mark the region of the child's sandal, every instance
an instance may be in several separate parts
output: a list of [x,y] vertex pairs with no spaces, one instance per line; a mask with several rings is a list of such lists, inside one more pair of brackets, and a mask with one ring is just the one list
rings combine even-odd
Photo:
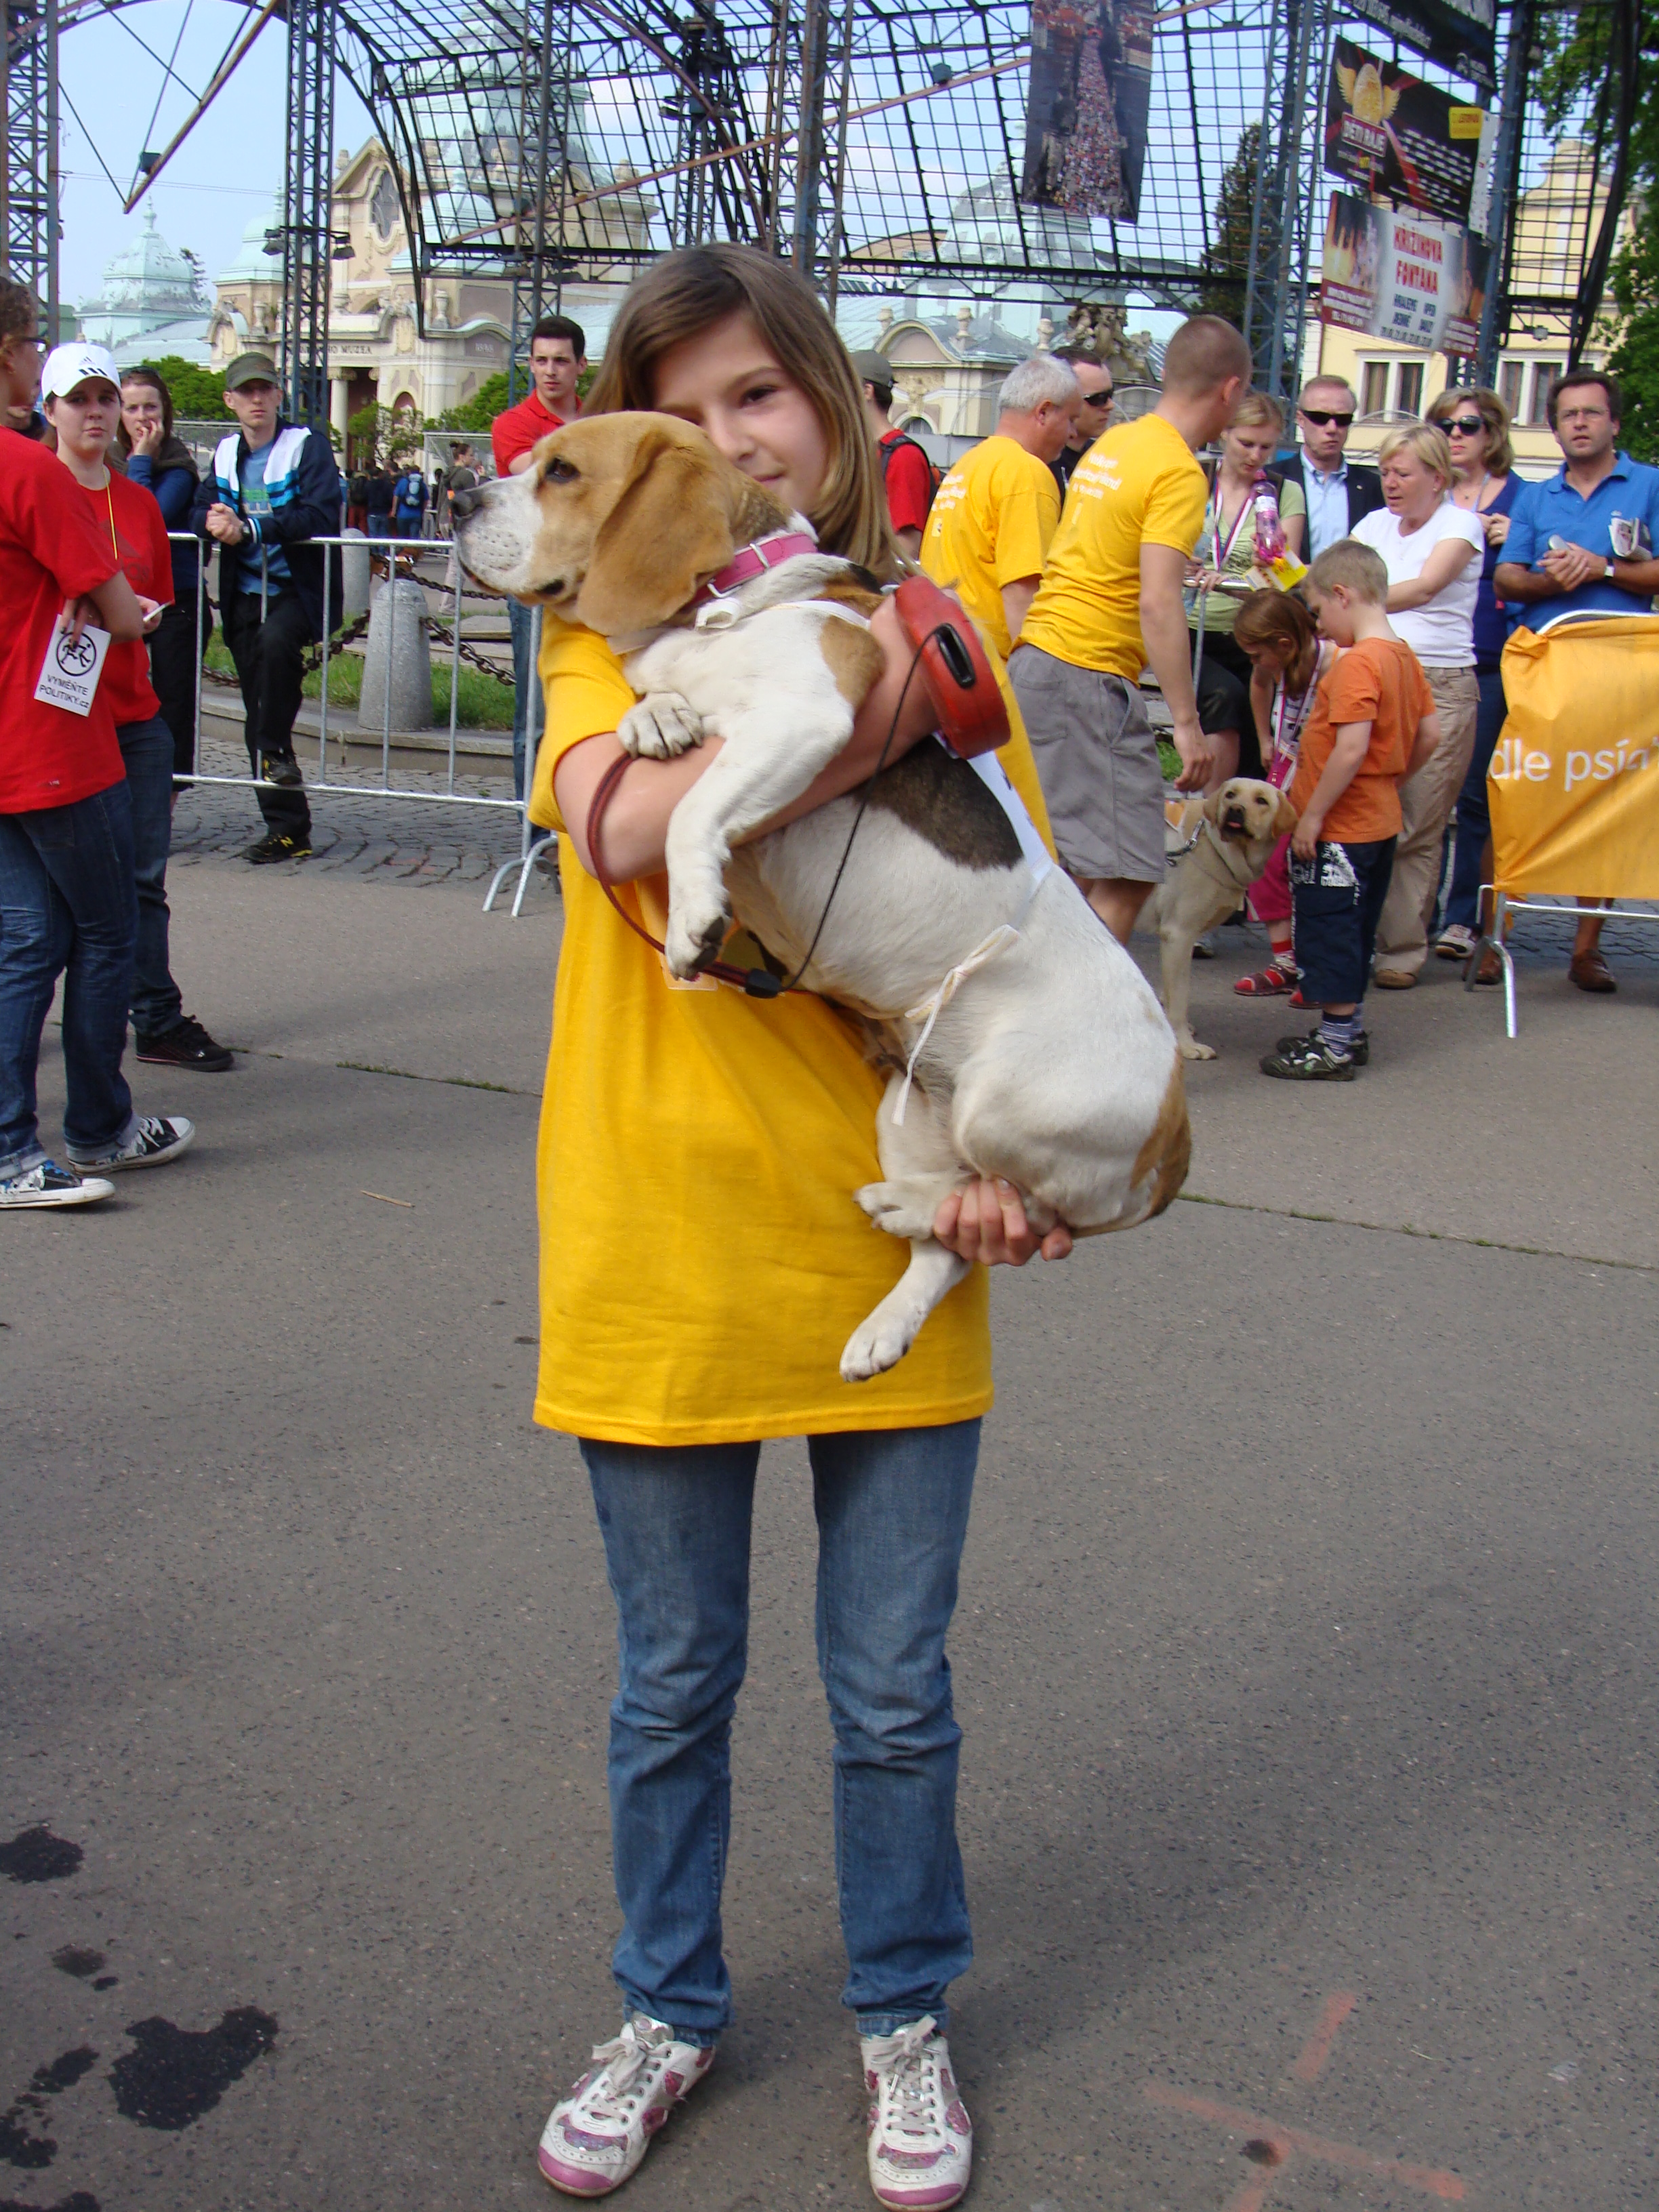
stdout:
[[1285,996],[1296,989],[1297,970],[1273,963],[1261,971],[1238,979],[1233,988],[1237,994],[1249,998]]

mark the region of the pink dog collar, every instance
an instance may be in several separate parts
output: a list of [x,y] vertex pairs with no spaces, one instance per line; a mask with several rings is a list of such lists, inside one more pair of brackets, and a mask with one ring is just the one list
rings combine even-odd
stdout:
[[702,605],[710,598],[726,596],[743,584],[792,559],[817,551],[816,537],[800,531],[775,532],[741,549],[726,566],[701,587],[695,604]]

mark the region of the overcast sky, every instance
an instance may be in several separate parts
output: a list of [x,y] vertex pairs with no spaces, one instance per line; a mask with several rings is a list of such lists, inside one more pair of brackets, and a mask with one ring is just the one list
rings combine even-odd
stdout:
[[[62,44],[64,215],[60,282],[64,300],[77,304],[98,294],[107,262],[143,230],[144,202],[127,217],[99,158],[124,189],[134,179],[140,150],[162,148],[188,112],[228,45],[248,27],[250,9],[222,0],[155,0],[106,15],[65,33]],[[283,175],[286,41],[283,23],[273,19],[153,190],[159,229],[170,245],[204,257],[209,283],[233,260],[247,223],[269,211]],[[342,80],[336,93],[336,144],[356,149],[371,132],[370,119]],[[162,65],[169,62],[182,84],[168,77]]]

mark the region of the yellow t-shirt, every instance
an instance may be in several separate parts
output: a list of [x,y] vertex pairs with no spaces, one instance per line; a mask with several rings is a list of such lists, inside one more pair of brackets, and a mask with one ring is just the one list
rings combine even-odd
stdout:
[[1051,547],[1044,578],[1021,631],[1021,639],[1070,664],[1139,682],[1147,661],[1139,623],[1139,549],[1144,542],[1170,546],[1190,556],[1203,524],[1207,489],[1203,472],[1179,433],[1164,418],[1153,414],[1108,430],[1092,447],[1072,478],[1061,524]]
[[[909,1248],[874,1228],[854,1203],[854,1189],[879,1177],[874,1119],[885,1079],[866,1063],[855,1030],[823,1000],[805,993],[763,1003],[710,980],[673,982],[659,956],[623,924],[561,837],[565,922],[537,1158],[541,1217],[541,1346],[535,1418],[547,1426],[611,1441],[672,1444],[938,1425],[980,1415],[992,1402],[987,1275],[977,1267],[931,1316],[906,1359],[871,1383],[843,1384],[837,1366],[845,1339],[902,1273]],[[557,760],[575,743],[613,730],[635,699],[617,659],[600,638],[544,615],[540,666],[548,713],[531,812],[562,831],[551,787]],[[665,921],[666,878],[659,877],[617,888],[621,900],[659,939]],[[1036,781],[1023,733],[1001,756],[1022,793]]]
[[920,565],[935,582],[955,592],[1005,660],[1012,647],[1000,591],[1004,585],[1041,574],[1060,516],[1060,494],[1051,470],[1011,438],[996,434],[972,449],[949,470],[936,495],[921,543]]

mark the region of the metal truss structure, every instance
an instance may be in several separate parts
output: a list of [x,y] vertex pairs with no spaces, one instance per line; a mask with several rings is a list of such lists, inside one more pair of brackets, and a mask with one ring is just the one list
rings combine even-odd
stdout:
[[[879,293],[915,301],[917,313],[1036,299],[1062,317],[1073,303],[1190,310],[1219,274],[1244,285],[1244,319],[1264,385],[1279,390],[1295,375],[1328,181],[1318,160],[1329,42],[1340,30],[1382,52],[1391,43],[1332,0],[1101,0],[1120,23],[1138,9],[1153,57],[1144,176],[1134,222],[1031,209],[1018,199],[1031,41],[1031,9],[1016,0],[247,0],[249,27],[200,104],[214,95],[270,15],[287,15],[289,167],[282,225],[270,241],[285,263],[284,353],[298,398],[320,407],[327,324],[333,81],[342,72],[371,112],[392,157],[416,275],[488,275],[512,284],[515,357],[534,319],[572,280],[623,279],[667,246],[710,238],[741,238],[792,260],[827,295]],[[9,74],[4,224],[8,262],[46,297],[55,293],[55,48],[60,29],[132,0],[6,0]],[[1587,336],[1615,227],[1634,61],[1584,120],[1584,161],[1573,182],[1577,246],[1541,258],[1506,222],[1486,331],[1491,351],[1512,315],[1566,315],[1576,349]],[[1553,186],[1537,108],[1528,102],[1531,9],[1551,0],[1512,0],[1507,9],[1506,121],[1494,189],[1510,214]],[[1253,125],[1260,131],[1246,265],[1223,233],[1217,199]],[[1634,36],[1638,0],[1607,0]],[[1097,0],[1075,0],[1085,27]]]

